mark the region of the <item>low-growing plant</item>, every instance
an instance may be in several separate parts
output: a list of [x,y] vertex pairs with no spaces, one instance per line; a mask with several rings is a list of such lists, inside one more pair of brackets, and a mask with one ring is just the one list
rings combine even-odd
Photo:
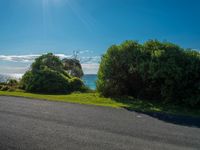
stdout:
[[7,81],[7,85],[12,86],[17,86],[18,85],[18,81],[15,79],[10,79]]
[[1,89],[1,91],[8,91],[10,89],[8,85],[3,85]]
[[73,91],[80,91],[81,89],[84,85],[82,80],[76,77],[74,77],[70,79],[70,84],[72,92]]
[[6,91],[12,92],[16,91],[16,88],[12,87],[8,87],[10,88]]
[[6,82],[0,82],[0,85],[6,85]]

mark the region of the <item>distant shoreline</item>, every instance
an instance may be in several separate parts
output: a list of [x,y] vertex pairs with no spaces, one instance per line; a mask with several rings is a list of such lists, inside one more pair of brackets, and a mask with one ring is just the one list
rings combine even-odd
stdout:
[[[97,78],[97,74],[85,74],[82,79],[84,81],[85,85],[89,87],[94,90],[96,89],[96,83],[95,83]],[[10,79],[14,79],[18,80],[24,75],[22,74],[12,74],[0,73],[0,82],[5,82]]]
[[[0,75],[5,76],[14,77],[15,78],[19,78],[23,76],[25,74],[15,73],[0,73]],[[85,74],[83,75],[90,76],[97,76],[97,74]]]

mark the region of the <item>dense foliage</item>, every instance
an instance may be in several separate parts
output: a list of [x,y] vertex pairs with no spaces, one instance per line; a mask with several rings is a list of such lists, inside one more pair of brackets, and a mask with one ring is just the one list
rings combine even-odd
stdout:
[[64,64],[64,69],[72,76],[80,78],[84,75],[82,68],[82,67],[79,60],[75,59],[72,59],[66,58],[62,60],[63,66]]
[[0,85],[0,91],[14,91],[18,88],[19,84],[17,80],[13,79],[8,79],[7,82],[1,82]]
[[84,86],[83,81],[78,78],[70,76],[66,71],[62,62],[56,55],[55,57],[52,53],[48,53],[50,54],[43,55],[36,59],[34,63],[31,65],[31,69],[24,74],[21,81],[21,88],[29,92],[44,93],[67,93],[78,90],[81,90]]
[[190,106],[200,106],[200,53],[196,51],[192,50],[186,50],[174,44],[166,42],[160,42],[156,40],[150,40],[143,44],[133,41],[127,41],[118,46],[114,45],[109,48],[107,52],[102,58],[100,66],[98,73],[97,88],[100,93],[105,96],[122,96],[126,95],[141,98],[145,98],[151,100],[161,100],[167,102],[173,102],[186,104]]

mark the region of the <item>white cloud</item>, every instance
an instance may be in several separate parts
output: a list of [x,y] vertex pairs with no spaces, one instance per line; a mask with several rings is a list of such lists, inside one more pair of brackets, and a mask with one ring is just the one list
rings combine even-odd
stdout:
[[30,68],[28,67],[24,67],[26,66],[20,67],[18,67],[14,66],[16,67],[12,66],[2,66],[4,67],[1,66],[0,70],[0,74],[23,74]]
[[0,60],[2,61],[6,61],[21,62],[28,62],[33,60],[37,57],[39,56],[37,55],[20,55],[22,56],[14,55],[0,55]]
[[81,54],[88,53],[92,53],[94,51],[84,50],[82,51],[77,51]]
[[[0,63],[3,61],[8,63],[5,66],[2,62],[0,69],[0,74],[4,73],[9,74],[22,74],[26,72],[24,71],[27,71],[30,65],[37,57],[42,56],[40,55],[0,55]],[[85,57],[80,57],[80,61],[82,65],[83,70],[85,74],[96,74],[98,70],[99,66],[100,58],[102,57],[98,56],[94,56],[88,57],[89,56]],[[54,54],[59,57],[61,58],[59,59],[70,58],[72,57],[72,55],[58,54]],[[13,65],[13,63],[10,62],[14,62],[15,65]],[[26,65],[23,65],[24,64]]]
[[82,67],[85,74],[96,74],[97,73],[99,68],[99,64],[82,64]]
[[[42,56],[40,55],[0,55],[0,61],[7,61],[18,62],[29,63],[34,61],[37,57]],[[72,57],[70,56],[72,55],[58,54],[54,54],[57,56],[61,58],[61,59],[66,58]]]
[[93,56],[89,57],[82,57],[81,56],[80,61],[82,64],[87,64],[85,63],[90,64],[95,63],[99,63],[101,58],[100,56]]

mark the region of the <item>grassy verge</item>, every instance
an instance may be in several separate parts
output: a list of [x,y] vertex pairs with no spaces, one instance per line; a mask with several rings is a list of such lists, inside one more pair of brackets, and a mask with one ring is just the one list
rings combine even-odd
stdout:
[[116,99],[106,98],[100,97],[98,93],[74,93],[67,95],[50,95],[38,94],[28,93],[21,91],[16,92],[0,91],[0,96],[11,96],[24,97],[29,98],[46,100],[53,101],[66,102],[84,104],[92,105],[103,106],[118,108],[125,108],[129,110],[135,110],[143,112],[162,112],[172,114],[190,116],[200,117],[200,110],[196,110],[170,104],[164,104],[156,102],[151,102],[142,100],[130,99],[124,99],[126,98],[120,99]]

